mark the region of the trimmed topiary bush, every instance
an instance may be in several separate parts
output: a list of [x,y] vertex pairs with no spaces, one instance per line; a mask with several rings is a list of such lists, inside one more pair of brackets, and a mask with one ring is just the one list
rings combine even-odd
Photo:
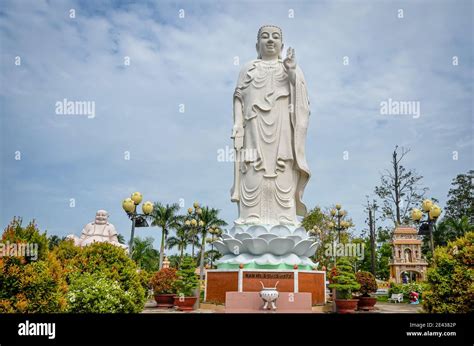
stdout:
[[330,279],[334,282],[329,285],[329,288],[335,288],[337,293],[337,299],[352,299],[352,292],[356,291],[360,288],[360,284],[356,280],[352,266],[348,259],[344,257],[342,257],[337,260],[335,275]]
[[185,257],[182,262],[180,269],[177,273],[178,278],[175,282],[174,285],[176,289],[176,293],[181,296],[188,297],[193,296],[193,290],[198,287],[199,283],[197,275],[195,274],[196,266],[194,260],[190,257]]
[[434,266],[428,270],[427,276],[429,288],[423,295],[423,306],[426,311],[430,313],[472,313],[474,310],[474,271],[473,267],[474,259],[474,232],[467,232],[465,236],[448,243],[447,247],[439,247],[435,249],[433,261]]
[[375,277],[372,273],[362,271],[364,272],[358,272],[355,274],[357,282],[361,285],[358,291],[362,294],[363,297],[369,297],[370,293],[374,293],[376,292],[378,288]]

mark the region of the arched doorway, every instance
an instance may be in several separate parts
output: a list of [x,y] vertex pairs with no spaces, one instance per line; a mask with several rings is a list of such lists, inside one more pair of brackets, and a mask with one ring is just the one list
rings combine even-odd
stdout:
[[420,273],[416,271],[402,271],[400,275],[402,284],[403,283],[408,283],[421,281],[421,277],[422,278]]

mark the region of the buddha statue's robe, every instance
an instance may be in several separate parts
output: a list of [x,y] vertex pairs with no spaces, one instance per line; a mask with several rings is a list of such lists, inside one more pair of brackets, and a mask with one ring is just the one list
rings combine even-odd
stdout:
[[282,60],[266,61],[258,59],[250,62],[243,67],[240,73],[234,95],[242,103],[243,124],[244,130],[243,147],[238,154],[235,164],[238,165],[234,179],[234,185],[231,191],[232,201],[237,202],[239,207],[239,217],[234,223],[239,224],[277,224],[298,225],[297,215],[304,216],[307,208],[302,201],[304,189],[310,177],[310,173],[305,156],[305,144],[309,113],[309,102],[304,77],[300,67],[296,67],[296,79],[294,84],[290,82],[287,71]]

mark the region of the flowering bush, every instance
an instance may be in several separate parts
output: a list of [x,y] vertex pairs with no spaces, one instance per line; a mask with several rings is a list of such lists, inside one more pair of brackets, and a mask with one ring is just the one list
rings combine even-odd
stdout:
[[123,290],[118,282],[108,278],[99,274],[89,274],[91,273],[80,274],[76,273],[72,278],[67,296],[68,304],[68,311],[75,313],[116,313],[139,312],[134,310],[133,297],[131,293]]
[[75,277],[76,272],[87,274],[96,274],[118,283],[124,292],[131,296],[131,300],[128,302],[132,305],[124,307],[125,311],[130,312],[139,312],[143,310],[145,301],[145,290],[142,285],[137,267],[134,261],[129,258],[125,251],[121,248],[108,243],[94,243],[83,248],[71,261],[71,265],[74,269],[69,275],[68,280],[71,285]]
[[412,292],[416,292],[420,294],[420,295],[426,290],[428,286],[427,283],[423,282],[412,282],[405,284],[396,284],[392,282],[388,291],[390,297],[392,293],[393,294],[403,293],[404,297],[408,297],[411,291]]
[[473,267],[474,259],[474,232],[467,232],[465,236],[448,243],[447,247],[439,247],[434,250],[434,266],[428,270],[427,276],[428,288],[423,295],[423,303],[424,309],[430,313],[472,313],[474,310],[474,271]]
[[163,268],[155,274],[151,280],[151,285],[153,289],[155,294],[170,294],[175,293],[174,283],[177,279],[176,269],[172,268]]
[[376,281],[375,277],[372,273],[368,272],[357,272],[356,275],[356,279],[360,286],[359,292],[365,297],[368,297],[370,293],[374,293],[376,292],[378,287]]
[[390,296],[393,294],[399,293],[403,293],[403,298],[407,298],[410,296],[410,292],[416,292],[420,294],[420,298],[423,298],[423,292],[427,290],[429,285],[425,282],[410,282],[406,284],[397,284],[393,282],[390,283],[390,287],[388,290],[388,295]]

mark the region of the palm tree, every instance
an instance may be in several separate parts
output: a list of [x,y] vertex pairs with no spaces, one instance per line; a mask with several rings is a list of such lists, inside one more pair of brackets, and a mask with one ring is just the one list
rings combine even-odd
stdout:
[[149,271],[156,271],[159,254],[157,250],[153,248],[154,238],[148,237],[145,239],[141,239],[138,237],[133,239],[134,243],[133,246],[132,254],[131,258],[135,261],[140,268]]
[[448,224],[453,231],[455,235],[455,239],[463,236],[474,229],[474,225],[470,223],[469,217],[465,215],[458,219],[451,218],[447,220]]
[[63,241],[67,238],[63,237],[62,238],[56,235],[50,235],[52,236],[48,237],[48,244],[49,250],[51,250],[55,247],[59,245],[61,241]]
[[192,227],[188,227],[188,241],[192,248],[191,252],[193,260],[195,257],[195,249],[200,247],[200,241],[197,228]]
[[221,240],[222,238],[222,232],[223,231],[218,228],[213,228],[215,229],[210,229],[209,232],[211,235],[211,237],[207,239],[206,238],[206,242],[211,244],[211,250],[207,251],[205,254],[206,258],[210,258],[209,259],[211,265],[211,269],[213,269],[213,262],[221,257],[219,252],[220,251],[214,250],[214,244],[217,240]]
[[222,257],[222,255],[219,251],[215,249],[212,249],[205,252],[206,261],[211,264],[211,269],[213,269],[213,263],[217,260]]
[[186,229],[183,225],[180,225],[176,232],[176,236],[173,236],[167,239],[167,248],[170,249],[177,247],[180,252],[180,264],[182,260],[184,253],[189,241],[189,234]]
[[152,219],[152,226],[157,226],[161,228],[162,234],[160,250],[159,269],[162,269],[164,255],[165,243],[168,234],[171,229],[176,229],[180,226],[180,221],[183,217],[176,214],[180,208],[178,204],[175,203],[170,205],[168,204],[164,205],[159,202],[155,202],[153,211],[151,215]]
[[210,229],[218,227],[226,226],[227,224],[226,222],[218,217],[219,210],[214,208],[210,208],[206,206],[202,208],[202,212],[200,216],[200,220],[204,222],[203,226],[199,227],[201,237],[200,266],[200,280],[203,280],[204,274],[204,263],[205,249],[206,237]]
[[124,236],[122,234],[118,234],[117,237],[119,243],[121,244],[125,244],[126,241]]
[[474,229],[474,225],[470,224],[468,216],[464,216],[459,219],[449,218],[445,219],[438,225],[433,233],[435,240],[436,245],[442,246],[446,246],[448,241],[451,241],[462,236],[466,233]]
[[[218,250],[214,249],[210,249],[210,250],[205,251],[204,256],[204,265],[210,265],[211,269],[213,269],[213,262],[214,262],[220,258],[222,257],[222,255]],[[200,265],[201,253],[201,249],[199,249],[198,254],[198,260],[197,264]]]

